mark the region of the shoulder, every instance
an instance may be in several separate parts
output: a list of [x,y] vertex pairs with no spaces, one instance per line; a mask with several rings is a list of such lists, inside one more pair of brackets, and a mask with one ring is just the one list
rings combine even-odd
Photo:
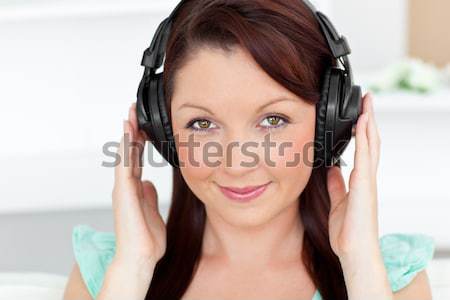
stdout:
[[79,268],[83,280],[91,296],[95,299],[102,285],[105,273],[115,254],[115,238],[114,233],[98,231],[88,225],[76,225],[72,231],[72,243],[74,256]]
[[393,292],[396,292],[410,284],[417,275],[426,268],[434,253],[434,240],[429,236],[421,234],[411,234],[396,233],[384,235],[380,239],[380,246],[389,281]]
[[[428,284],[427,277],[425,270],[429,261],[432,259],[434,252],[434,241],[430,236],[419,234],[392,233],[384,235],[379,239],[380,248],[388,276],[388,278],[392,291],[397,294],[395,299],[411,299],[411,295],[418,295],[423,292],[421,287]],[[312,300],[323,300],[320,294],[317,290]],[[397,293],[395,292],[403,290]]]

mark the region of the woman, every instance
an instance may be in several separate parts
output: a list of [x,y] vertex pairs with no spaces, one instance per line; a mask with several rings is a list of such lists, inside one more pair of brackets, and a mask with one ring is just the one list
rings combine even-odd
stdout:
[[[64,300],[97,299],[104,300],[121,299],[360,299],[432,299],[425,268],[433,253],[433,242],[424,235],[391,234],[378,239],[376,176],[380,152],[380,139],[374,116],[371,94],[363,97],[363,113],[357,121],[355,161],[347,190],[339,167],[313,167],[316,111],[315,104],[319,102],[324,71],[336,63],[317,22],[309,9],[297,0],[272,0],[221,1],[200,0],[187,2],[178,15],[169,37],[164,68],[164,90],[178,154],[182,167],[173,169],[173,196],[166,226],[157,209],[157,193],[151,181],[141,181],[141,169],[138,163],[143,147],[131,149],[131,166],[124,164],[124,158],[116,168],[113,195],[115,233],[99,232],[88,226],[78,225],[72,233],[76,262],[67,285]],[[134,103],[124,124],[124,134],[142,146],[149,137],[138,129]],[[223,187],[261,186],[259,196],[246,198]],[[248,160],[240,146],[251,141],[253,152],[258,160]],[[205,160],[208,143],[215,143],[223,151]],[[276,145],[269,150],[261,146],[267,137]],[[125,155],[124,136],[118,153]],[[197,143],[194,148],[180,146],[190,141]],[[228,146],[234,143],[239,145],[235,151]],[[279,152],[282,143],[290,145]]]

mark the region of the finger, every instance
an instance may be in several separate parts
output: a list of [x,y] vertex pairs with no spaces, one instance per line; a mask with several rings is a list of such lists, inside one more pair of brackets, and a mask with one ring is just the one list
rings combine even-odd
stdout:
[[112,198],[112,203],[114,214],[114,224],[115,230],[118,234],[118,236],[123,236],[123,230],[128,222],[129,218],[136,219],[135,212],[138,204],[133,200],[137,193],[135,181],[132,176],[129,161],[127,150],[128,146],[125,145],[129,139],[130,130],[128,122],[124,119],[123,124],[123,135],[120,142],[118,153],[120,161],[115,168],[115,177]]
[[146,180],[142,182],[143,190],[143,196],[145,203],[145,205],[149,208],[154,210],[158,210],[158,195],[156,189],[154,185],[151,181],[147,180]]
[[344,179],[340,168],[336,166],[332,166],[334,167],[329,168],[327,172],[327,186],[330,198],[331,206],[331,211],[340,204],[340,202],[344,200],[346,195],[346,188]]
[[128,116],[128,120],[133,128],[135,130],[133,130],[135,134],[135,140],[139,139],[138,138],[138,129],[137,118],[135,114],[135,110],[133,108],[133,104],[129,107]]
[[147,136],[143,130],[139,129],[138,120],[137,121],[136,103],[132,103],[130,110],[129,119],[135,129],[136,135],[136,139],[137,141],[145,146],[145,141],[148,140]]
[[[136,103],[133,103],[131,107],[129,118],[129,119],[135,130],[134,129],[135,135],[135,139],[136,141],[139,145],[139,156],[142,156],[143,151],[145,147],[145,142],[146,140],[142,130],[139,130],[139,127],[137,119],[136,107]],[[139,165],[142,166],[142,164]]]
[[368,141],[370,150],[370,154],[372,159],[372,165],[373,171],[376,171],[378,166],[380,153],[380,138],[378,129],[376,123],[373,106],[373,96],[370,94],[367,100],[369,105],[369,109],[368,132]]
[[134,177],[140,179],[142,172],[142,155],[144,147],[145,146],[144,141],[138,131],[137,117],[136,116],[135,110],[132,105],[129,109],[128,117],[131,129],[133,133],[133,140],[131,145],[132,151],[132,173]]
[[115,184],[119,184],[129,182],[132,178],[132,173],[130,163],[130,155],[128,146],[130,138],[132,135],[128,121],[124,120],[123,123],[123,135],[122,135],[118,151],[119,158],[119,162],[115,168]]
[[147,223],[151,226],[158,226],[158,222],[154,222],[160,218],[162,221],[162,217],[159,211],[158,204],[158,195],[155,186],[150,180],[146,180],[142,182],[143,193],[143,197],[141,202],[143,210],[144,217]]
[[143,141],[145,140],[144,138],[143,131],[139,129],[137,117],[136,108],[136,103],[132,103],[129,116],[129,119],[132,124],[136,130],[136,136],[138,141],[143,140]]
[[355,145],[354,165],[354,169],[357,174],[361,174],[363,176],[367,176],[369,173],[370,158],[368,142],[367,135],[367,127],[368,113],[364,112],[358,119],[356,128]]
[[130,155],[130,162],[131,172],[134,177],[135,159],[134,160],[135,156],[136,149],[134,145],[135,145],[135,140],[136,134],[135,136],[135,131],[132,124],[131,124],[129,116],[130,116],[130,110],[129,108],[128,117],[128,125],[130,129],[131,134],[130,135],[129,151]]

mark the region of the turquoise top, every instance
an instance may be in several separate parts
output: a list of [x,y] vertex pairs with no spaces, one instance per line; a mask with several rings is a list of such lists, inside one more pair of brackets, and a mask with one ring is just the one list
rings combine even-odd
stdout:
[[[404,234],[396,233],[382,236],[380,239],[380,245],[390,284],[393,292],[400,290],[411,282],[417,273],[426,268],[427,263],[432,259],[434,252],[434,242],[432,238],[426,235],[418,234]],[[78,225],[73,228],[72,237],[72,243],[75,258],[79,266],[82,277],[92,298],[96,299],[97,295],[101,288],[105,272],[115,253],[115,237],[114,233],[97,231],[88,225]],[[316,291],[312,300],[321,300],[320,292]]]

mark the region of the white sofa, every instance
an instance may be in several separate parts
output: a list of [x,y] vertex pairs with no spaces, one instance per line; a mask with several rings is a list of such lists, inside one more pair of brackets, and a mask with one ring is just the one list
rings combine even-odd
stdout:
[[4,272],[0,274],[0,300],[62,300],[64,290],[67,280],[67,276],[46,273],[28,272]]

